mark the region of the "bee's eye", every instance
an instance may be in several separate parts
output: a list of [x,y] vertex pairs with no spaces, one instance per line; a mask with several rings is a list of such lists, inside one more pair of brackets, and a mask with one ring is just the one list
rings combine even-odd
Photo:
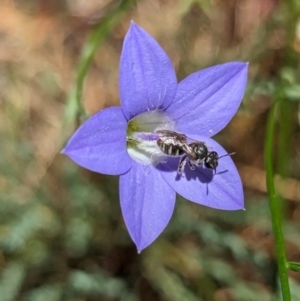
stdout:
[[216,168],[218,165],[218,155],[217,153],[213,151],[214,152],[210,152],[207,156],[205,160],[205,166],[208,168],[212,169],[216,169]]

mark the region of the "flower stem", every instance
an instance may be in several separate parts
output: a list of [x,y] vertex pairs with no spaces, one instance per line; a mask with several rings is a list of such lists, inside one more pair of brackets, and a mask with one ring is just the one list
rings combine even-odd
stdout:
[[290,270],[298,272],[300,272],[300,263],[298,262],[288,262],[288,266]]
[[274,182],[274,176],[272,163],[274,142],[275,120],[275,110],[277,103],[275,103],[272,107],[268,117],[267,130],[267,134],[265,146],[265,155],[266,175],[266,179],[269,198],[269,206],[271,214],[273,232],[274,234],[275,244],[277,256],[277,261],[283,301],[290,301],[291,297],[289,284],[288,277],[288,264],[284,242],[282,227],[282,213],[281,209],[282,205],[282,201],[276,192]]
[[74,87],[71,91],[68,98],[66,111],[65,118],[65,123],[69,124],[71,122],[79,116],[79,117],[83,118],[87,117],[84,107],[82,103],[82,97],[84,82],[86,76],[95,53],[99,46],[99,45],[103,43],[109,34],[116,24],[120,22],[120,18],[126,11],[132,7],[136,0],[123,0],[116,8],[105,17],[100,19],[101,20],[91,32],[88,37],[87,41],[84,46],[81,55],[77,69],[76,83]]

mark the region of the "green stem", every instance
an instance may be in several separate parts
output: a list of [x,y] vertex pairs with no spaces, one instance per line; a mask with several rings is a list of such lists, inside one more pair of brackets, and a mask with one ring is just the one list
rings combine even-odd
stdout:
[[298,262],[288,262],[288,268],[293,271],[300,272],[300,263]]
[[279,148],[278,153],[277,161],[278,163],[277,168],[277,172],[283,177],[287,177],[289,171],[287,162],[288,162],[290,158],[291,148],[291,140],[293,127],[293,123],[291,121],[291,117],[294,111],[294,104],[287,100],[283,100],[279,105],[279,119],[280,129],[278,143]]
[[[279,118],[280,128],[278,144],[279,145],[277,162],[278,162],[277,168],[277,172],[283,177],[287,177],[289,171],[287,162],[289,161],[291,152],[291,140],[293,128],[293,122],[291,122],[291,117],[295,109],[295,104],[289,101],[288,101],[283,94],[283,101],[279,105]],[[282,8],[284,12],[285,27],[285,31],[287,35],[287,43],[285,49],[284,58],[282,62],[282,67],[284,66],[292,69],[293,71],[295,65],[297,65],[299,60],[297,51],[295,53],[294,44],[299,15],[299,11],[298,6],[295,0],[288,0],[282,3]],[[281,83],[283,89],[287,84],[283,81]]]
[[83,118],[87,117],[84,107],[82,103],[82,98],[84,83],[84,81],[92,61],[95,53],[99,46],[99,45],[103,43],[109,34],[116,24],[120,22],[121,15],[131,8],[136,1],[137,0],[123,0],[116,9],[115,9],[100,21],[97,25],[91,32],[88,37],[87,41],[84,46],[82,51],[77,70],[77,74],[75,86],[71,91],[68,99],[65,120],[67,124],[75,119],[78,115]]
[[268,119],[267,128],[267,134],[265,146],[265,155],[266,175],[266,179],[269,198],[269,206],[271,214],[272,224],[275,242],[276,251],[277,255],[277,261],[281,286],[283,301],[290,301],[291,297],[289,284],[288,277],[288,265],[283,235],[282,228],[282,224],[281,201],[275,189],[274,180],[274,176],[272,163],[274,142],[275,120],[275,108],[277,103],[275,103],[271,109]]

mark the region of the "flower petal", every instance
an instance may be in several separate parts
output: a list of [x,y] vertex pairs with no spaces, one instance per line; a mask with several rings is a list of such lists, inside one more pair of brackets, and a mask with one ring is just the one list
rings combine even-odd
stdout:
[[[214,174],[213,170],[199,167],[194,170],[190,170],[188,166],[185,167],[185,171],[181,177],[177,173],[178,164],[179,158],[171,158],[165,163],[161,163],[156,167],[161,170],[164,178],[169,185],[179,194],[187,199],[196,203],[204,205],[213,208],[225,210],[235,210],[244,209],[244,199],[242,183],[237,170],[230,156],[225,156],[227,157],[220,158],[216,173]],[[205,142],[210,151],[214,150],[221,156],[227,153],[224,148],[215,141],[209,138],[201,137],[197,137],[197,140]]]
[[128,120],[143,112],[151,110],[164,109],[169,106],[175,97],[177,84],[176,75],[174,69],[170,60],[164,51],[156,41],[144,30],[132,22],[131,26],[125,37],[121,56],[120,67],[120,79],[119,83],[121,104],[124,114]]
[[87,120],[74,134],[69,141],[63,153],[67,155],[78,164],[90,170],[104,174],[117,175],[127,172],[130,168],[133,161],[127,153],[126,142],[126,136],[127,122],[120,107],[110,107],[97,113]]
[[235,114],[240,105],[245,91],[247,76],[248,64],[240,62],[232,62],[208,68],[192,74],[183,80],[178,84],[176,98],[168,108],[167,112],[176,122],[176,130],[189,134],[193,134],[202,135],[210,137],[217,133],[225,127]]
[[130,235],[137,247],[139,252],[151,244],[160,234],[168,224],[173,212],[175,204],[175,193],[164,180],[161,175],[160,172],[151,165],[144,166],[134,162],[130,171],[120,177],[120,193],[121,207],[124,219]]

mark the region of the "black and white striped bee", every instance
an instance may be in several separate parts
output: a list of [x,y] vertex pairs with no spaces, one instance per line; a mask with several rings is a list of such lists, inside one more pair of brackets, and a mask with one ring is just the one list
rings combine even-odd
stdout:
[[160,130],[156,131],[159,137],[157,141],[157,144],[163,153],[169,156],[181,156],[179,163],[178,170],[178,174],[182,174],[187,162],[191,170],[194,170],[196,166],[198,167],[203,165],[207,168],[212,169],[216,172],[216,169],[218,165],[218,160],[223,157],[228,156],[235,154],[236,153],[230,153],[219,157],[218,153],[215,151],[209,151],[208,148],[204,142],[198,141],[188,142],[189,138],[184,134],[169,130]]

